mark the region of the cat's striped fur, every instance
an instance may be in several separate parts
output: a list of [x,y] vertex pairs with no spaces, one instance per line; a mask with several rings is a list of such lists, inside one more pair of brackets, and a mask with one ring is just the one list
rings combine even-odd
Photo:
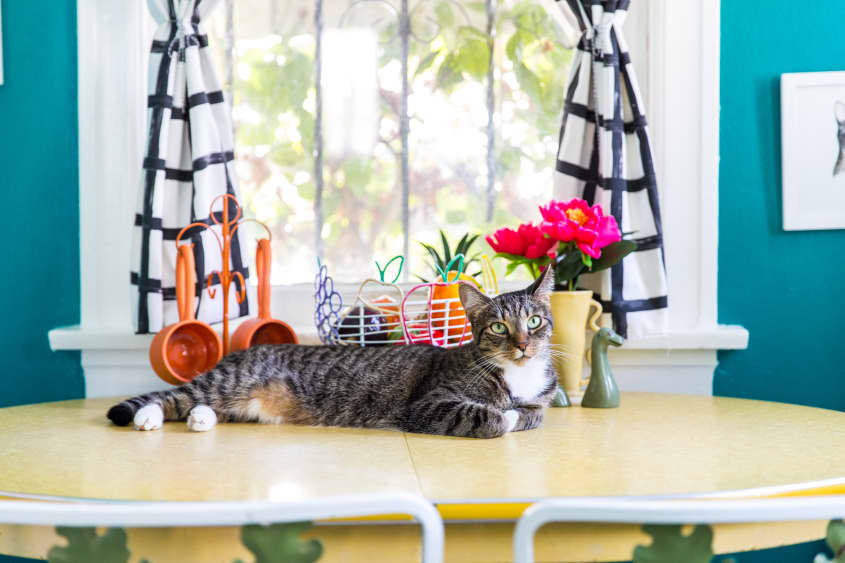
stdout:
[[[177,389],[138,396],[113,406],[107,416],[117,425],[128,425],[135,417],[136,427],[150,429],[160,428],[160,422],[138,421],[139,410],[158,412],[156,405],[163,411],[163,420],[184,420],[199,405],[208,405],[220,421],[247,421],[391,429],[422,433],[487,438],[499,436],[510,431],[537,428],[558,384],[550,358],[552,321],[549,304],[552,276],[545,274],[525,290],[507,293],[491,300],[466,283],[460,289],[460,295],[471,322],[474,341],[460,348],[444,349],[431,346],[389,346],[377,347],[288,345],[255,347],[228,355],[216,367]],[[504,323],[508,330],[503,336],[490,329],[494,323]],[[543,323],[529,330],[528,319],[538,315]],[[201,429],[209,427],[208,420]]]

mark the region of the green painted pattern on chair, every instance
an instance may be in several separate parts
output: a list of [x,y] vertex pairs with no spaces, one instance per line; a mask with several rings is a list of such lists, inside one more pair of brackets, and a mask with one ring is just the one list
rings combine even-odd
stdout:
[[712,528],[707,525],[696,526],[690,534],[684,534],[680,525],[645,525],[642,530],[653,538],[652,544],[648,546],[636,546],[633,553],[633,563],[710,563],[713,557],[712,545],[713,533]]
[[833,555],[832,558],[822,554],[818,555],[813,563],[841,563],[845,562],[845,523],[841,520],[833,520],[828,523],[827,529],[825,543]]
[[[303,541],[298,538],[300,534],[311,527],[311,522],[295,522],[293,523],[284,523],[267,526],[253,525],[242,527],[241,539],[243,543],[255,556],[255,563],[313,563],[321,557],[323,550],[321,542],[315,539]],[[244,563],[238,559],[235,563]]]
[[56,527],[56,532],[67,539],[67,546],[54,546],[49,550],[47,558],[50,563],[81,563],[86,562],[109,563],[128,563],[130,552],[126,545],[127,539],[125,530],[121,528],[109,528],[102,536],[98,535],[95,528]]
[[[254,563],[314,563],[323,555],[322,543],[315,539],[304,541],[299,538],[300,534],[312,527],[312,522],[291,522],[268,525],[249,525],[241,528],[241,542],[255,556]],[[51,547],[47,555],[48,563],[128,563],[131,553],[127,545],[127,534],[123,528],[110,528],[102,535],[97,534],[96,527],[57,527],[56,532],[67,539],[67,545]],[[0,555],[0,563],[14,563],[34,560],[8,557]],[[245,563],[238,559],[232,563]],[[140,563],[149,563],[146,559]]]

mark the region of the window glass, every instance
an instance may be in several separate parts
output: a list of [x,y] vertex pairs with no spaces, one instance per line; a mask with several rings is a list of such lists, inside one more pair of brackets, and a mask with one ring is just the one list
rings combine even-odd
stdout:
[[[441,247],[438,229],[445,231],[454,246],[464,233],[482,233],[537,216],[536,206],[552,197],[552,177],[564,89],[572,51],[565,46],[573,34],[556,3],[528,1],[407,0],[408,28],[404,28],[402,0],[323,0],[321,5],[306,0],[223,0],[206,25],[226,89],[233,97],[237,164],[245,213],[267,223],[273,231],[273,282],[280,285],[312,280],[318,249],[335,279],[353,282],[376,274],[373,259],[383,262],[408,248],[407,279],[433,278],[429,256],[419,241]],[[322,160],[322,188],[315,174],[315,159]],[[481,237],[472,250],[492,253]],[[321,11],[319,58],[315,12]],[[407,139],[402,136],[402,118],[407,115]],[[314,75],[319,64],[322,78],[318,89]],[[322,129],[316,128],[318,97]],[[407,68],[407,90],[403,90],[403,68]]]

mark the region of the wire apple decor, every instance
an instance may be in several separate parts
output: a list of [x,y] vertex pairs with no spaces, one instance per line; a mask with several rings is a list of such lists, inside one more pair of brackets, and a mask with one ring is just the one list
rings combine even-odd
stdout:
[[[347,301],[338,290],[325,265],[320,264],[315,279],[315,322],[321,342],[331,345],[381,346],[392,345],[427,344],[448,348],[460,346],[472,341],[471,327],[457,292],[460,283],[473,283],[491,297],[499,292],[496,278],[488,256],[482,256],[482,283],[477,282],[473,277],[463,273],[464,255],[459,253],[444,267],[435,264],[439,275],[438,281],[417,284],[406,291],[398,283],[405,260],[403,256],[395,256],[383,266],[376,262],[379,278],[367,278],[358,287],[354,297]],[[387,276],[392,267],[396,275]]]

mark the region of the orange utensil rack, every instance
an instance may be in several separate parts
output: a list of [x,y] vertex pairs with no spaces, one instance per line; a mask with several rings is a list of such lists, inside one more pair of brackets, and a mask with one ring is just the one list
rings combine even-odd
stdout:
[[[211,287],[215,275],[221,284],[223,304],[223,356],[230,352],[229,324],[229,298],[230,284],[237,279],[239,283],[239,290],[236,297],[238,303],[242,303],[246,296],[246,285],[245,280],[241,272],[231,272],[230,261],[231,242],[239,227],[246,222],[253,222],[263,227],[267,233],[268,240],[272,240],[271,230],[263,223],[251,218],[241,218],[242,210],[236,198],[230,194],[223,194],[212,201],[210,206],[208,223],[195,222],[183,228],[177,236],[176,243],[178,247],[184,234],[189,230],[195,228],[204,228],[213,234],[220,249],[222,260],[222,271],[214,270],[207,276],[206,284],[209,295],[213,300],[217,291]],[[217,219],[214,213],[214,206],[222,198],[222,221]],[[230,219],[230,205],[235,205],[235,216]],[[218,234],[213,228],[213,224],[221,227],[221,234]]]

